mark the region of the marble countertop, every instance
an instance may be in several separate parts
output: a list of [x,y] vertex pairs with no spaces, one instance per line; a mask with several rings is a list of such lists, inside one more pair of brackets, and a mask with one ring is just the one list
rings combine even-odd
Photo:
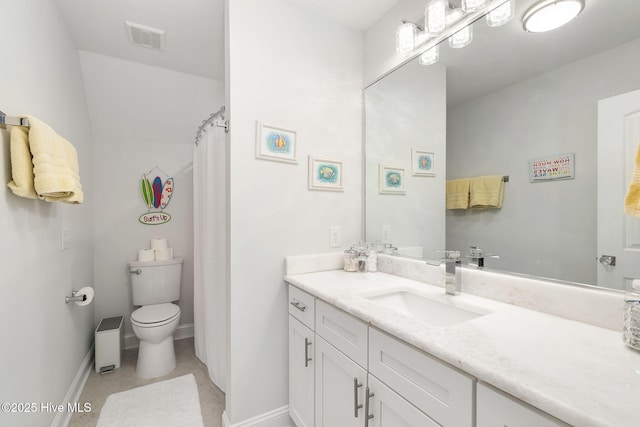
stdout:
[[[348,273],[340,270],[290,275],[285,276],[286,281],[402,340],[568,423],[577,426],[640,426],[640,353],[625,346],[619,332],[464,293],[457,296],[444,295],[444,288],[384,273]],[[403,289],[455,304],[473,306],[491,313],[447,327],[431,326],[364,297],[395,289]]]

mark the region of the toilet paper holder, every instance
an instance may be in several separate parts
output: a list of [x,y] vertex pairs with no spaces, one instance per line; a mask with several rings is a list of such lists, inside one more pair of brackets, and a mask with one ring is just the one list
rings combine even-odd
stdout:
[[77,291],[72,291],[72,295],[70,298],[69,296],[65,297],[65,303],[84,301],[88,300],[87,299],[87,295],[83,294],[77,295]]

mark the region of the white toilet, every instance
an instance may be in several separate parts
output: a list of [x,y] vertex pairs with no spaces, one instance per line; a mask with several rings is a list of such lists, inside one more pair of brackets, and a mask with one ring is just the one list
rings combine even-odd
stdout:
[[180,318],[180,307],[172,303],[179,300],[180,296],[181,276],[183,258],[174,258],[166,261],[144,262],[131,261],[128,263],[132,280],[133,305],[141,307],[133,311],[130,318],[134,333],[140,340],[136,372],[139,377],[146,379],[163,376],[171,372],[176,366],[176,362],[173,338],[173,333],[178,325]]

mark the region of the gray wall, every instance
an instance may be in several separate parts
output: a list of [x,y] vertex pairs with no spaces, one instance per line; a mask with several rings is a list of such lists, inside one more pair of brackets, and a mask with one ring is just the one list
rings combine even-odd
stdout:
[[[596,283],[596,188],[597,100],[639,89],[640,62],[637,58],[640,40],[636,40],[506,88],[448,110],[447,179],[497,174],[510,175],[510,182],[505,185],[503,209],[478,211],[447,211],[447,247],[466,251],[470,245],[479,245],[488,252],[500,254],[501,260],[488,260],[487,265],[500,269],[591,284]],[[529,159],[575,152],[575,179],[555,182],[530,183],[528,175]]]

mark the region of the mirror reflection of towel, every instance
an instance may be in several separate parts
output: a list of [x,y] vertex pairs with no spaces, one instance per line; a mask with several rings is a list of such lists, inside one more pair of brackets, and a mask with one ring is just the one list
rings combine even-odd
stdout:
[[636,156],[634,171],[632,177],[625,199],[624,210],[625,214],[640,217],[640,145],[639,143]]
[[469,191],[470,179],[466,178],[451,180],[446,181],[446,209],[467,209],[469,206]]
[[470,181],[470,208],[502,208],[504,183],[502,175],[494,175],[492,176],[485,176],[473,178]]

